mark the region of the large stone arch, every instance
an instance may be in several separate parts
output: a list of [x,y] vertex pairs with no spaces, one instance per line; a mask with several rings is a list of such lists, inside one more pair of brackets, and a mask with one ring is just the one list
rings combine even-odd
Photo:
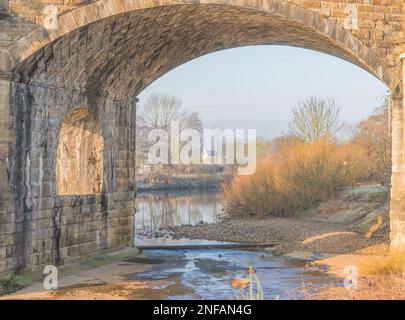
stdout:
[[[400,247],[405,241],[405,221],[402,211],[404,185],[402,99],[399,63],[388,63],[381,51],[359,39],[339,22],[286,0],[203,0],[199,1],[171,0],[101,0],[66,11],[58,17],[58,30],[49,31],[38,25],[32,27],[30,32],[17,38],[13,43],[0,49],[0,131],[0,176],[4,182],[0,182],[0,273],[50,263],[65,262],[78,257],[131,244],[135,194],[134,178],[135,116],[135,96],[155,79],[181,64],[210,52],[234,47],[263,44],[279,44],[309,48],[337,56],[359,66],[378,78],[394,93],[392,108],[393,153],[392,240]],[[77,105],[86,108],[99,119],[104,143],[103,191],[98,194],[58,194],[55,173],[58,141],[63,120]]]
[[[159,21],[167,21],[169,25],[169,33],[194,27],[194,31],[201,31],[196,37],[188,35],[188,39],[195,41],[192,52],[184,52],[186,56],[175,59],[169,64],[160,65],[161,70],[155,70],[154,74],[158,76],[184,62],[209,52],[238,46],[260,44],[283,44],[308,48],[325,52],[347,60],[370,72],[382,81],[392,90],[396,88],[400,81],[397,69],[391,66],[374,50],[355,37],[352,32],[330,18],[323,17],[315,11],[309,10],[285,0],[197,0],[193,1],[181,0],[163,0],[149,1],[127,0],[100,0],[67,12],[58,17],[58,30],[46,30],[41,26],[20,38],[10,47],[0,53],[2,72],[21,72],[21,64],[31,64],[34,56],[38,60],[38,52],[59,39],[73,36],[77,33],[83,34],[85,29],[97,24],[104,27],[110,23],[126,24],[123,20],[134,18],[131,14],[144,19],[155,19],[156,24],[143,31],[143,37],[148,36],[148,42],[154,42],[153,36],[163,34],[164,25]],[[223,30],[208,27],[218,21],[224,28],[231,25],[229,20],[234,20],[233,30],[228,30],[227,37],[220,39],[224,43],[216,44],[214,39],[201,38],[202,32],[209,32],[208,36],[212,37],[216,34],[224,34]],[[243,34],[244,29],[257,29],[258,25],[262,27],[261,32],[255,36],[252,32]],[[164,49],[161,43],[155,42],[156,47],[147,47],[151,50]],[[132,84],[133,88],[141,89],[148,84],[146,80],[144,85]],[[163,20],[163,16],[174,12],[172,18]],[[209,16],[201,16],[210,9],[214,8]],[[126,61],[122,61],[122,68],[127,68]],[[133,25],[128,31],[138,31]],[[155,33],[152,27],[163,30]],[[228,36],[233,32],[234,38]],[[182,20],[188,21],[182,25]],[[192,10],[203,9],[198,12]]]

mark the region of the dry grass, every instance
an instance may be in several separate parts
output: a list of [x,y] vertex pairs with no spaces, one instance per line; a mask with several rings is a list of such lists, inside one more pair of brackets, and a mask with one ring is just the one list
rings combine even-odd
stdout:
[[405,300],[405,253],[393,253],[385,259],[379,258],[367,261],[358,266],[362,276],[357,280],[357,289],[347,289],[341,286],[319,290],[309,299],[322,299],[345,300]]
[[396,276],[390,275],[392,276],[373,276],[363,277],[358,280],[358,289],[347,289],[341,286],[337,287],[320,289],[312,294],[306,296],[306,299],[313,300],[405,300],[405,292],[404,288],[405,282],[405,277]]
[[362,152],[350,145],[341,145],[328,141],[320,141],[309,144],[297,142],[284,145],[278,151],[266,158],[258,161],[256,172],[250,176],[237,176],[228,184],[223,187],[223,191],[226,208],[230,215],[243,216],[289,216],[295,213],[312,207],[344,186],[350,185],[357,181],[364,173],[362,162],[364,158]]
[[405,253],[393,253],[386,259],[377,259],[371,263],[365,264],[361,266],[362,275],[366,276],[369,275],[405,275]]

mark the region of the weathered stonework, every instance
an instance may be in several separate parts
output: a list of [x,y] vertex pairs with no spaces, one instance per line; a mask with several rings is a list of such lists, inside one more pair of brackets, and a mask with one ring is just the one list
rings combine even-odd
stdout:
[[55,177],[58,195],[82,195],[97,194],[101,193],[103,189],[104,165],[104,141],[99,122],[96,116],[84,108],[77,108],[70,113],[62,122],[59,138],[56,160],[56,172]]
[[404,120],[404,110],[402,100],[400,95],[392,95],[391,100],[391,114],[392,152],[392,160],[393,164],[392,169],[391,205],[390,209],[391,211],[390,231],[391,229],[391,239],[396,249],[400,249],[405,243],[404,235],[405,235],[404,229],[405,221],[404,212],[401,206],[404,202],[405,188],[404,182],[405,172],[402,160],[404,151],[403,150]]
[[[13,82],[13,101],[11,114],[12,141],[8,169],[9,173],[8,182],[13,191],[7,212],[8,222],[2,225],[1,242],[6,270],[12,270],[50,263],[60,263],[76,257],[131,244],[133,219],[135,203],[134,168],[135,107],[132,101],[110,99],[105,97],[85,95],[69,90],[44,87],[36,85]],[[102,192],[94,195],[58,195],[55,176],[56,157],[60,131],[63,119],[79,106],[90,110],[100,122],[104,139],[104,184]]]
[[[391,233],[393,248],[405,248],[405,174],[405,154],[403,122],[402,76],[400,55],[404,49],[398,44],[404,37],[403,8],[402,0],[157,0],[102,0],[96,1],[0,0],[3,7],[0,26],[0,273],[51,263],[64,262],[84,255],[113,249],[131,243],[135,195],[134,177],[135,115],[134,97],[155,79],[183,63],[207,53],[233,47],[264,44],[281,44],[313,49],[340,57],[363,68],[381,80],[392,92],[392,113],[393,159]],[[95,194],[87,195],[87,188],[79,195],[69,195],[69,191],[58,193],[57,182],[57,152],[63,119],[77,108],[86,109],[97,117],[103,140],[103,184],[95,189]],[[43,27],[44,7],[50,4],[57,5],[59,16],[57,30],[47,30]],[[347,5],[355,5],[358,12],[358,29],[346,29]]]

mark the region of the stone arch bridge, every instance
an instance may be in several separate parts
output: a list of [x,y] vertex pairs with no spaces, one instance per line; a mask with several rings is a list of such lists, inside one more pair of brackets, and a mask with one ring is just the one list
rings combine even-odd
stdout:
[[[134,165],[136,98],[140,91],[160,76],[183,63],[207,53],[233,47],[263,44],[279,44],[313,49],[339,57],[359,66],[381,80],[391,92],[391,125],[393,144],[393,167],[391,201],[391,239],[393,248],[405,248],[405,167],[403,81],[402,62],[405,57],[403,0],[98,0],[0,0],[0,274],[47,264],[62,263],[85,255],[108,251],[131,244],[135,202]],[[49,23],[49,12],[58,9],[55,28],[44,27]]]

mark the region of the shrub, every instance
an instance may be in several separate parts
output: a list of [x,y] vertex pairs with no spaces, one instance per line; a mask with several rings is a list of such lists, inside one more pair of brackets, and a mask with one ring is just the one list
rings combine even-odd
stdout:
[[364,156],[361,152],[350,145],[340,146],[333,142],[327,141],[318,141],[310,144],[302,143],[287,144],[280,147],[278,152],[259,160],[256,167],[256,172],[250,176],[235,176],[230,183],[223,185],[223,193],[226,210],[230,215],[243,216],[289,216],[300,211],[310,208],[342,187],[356,182],[364,173],[362,164]]
[[377,108],[373,114],[366,119],[358,123],[354,128],[353,136],[350,142],[358,148],[361,148],[366,154],[364,165],[368,167],[368,171],[363,180],[368,181],[372,181],[381,183],[385,185],[389,185],[391,176],[391,140],[388,123],[388,110],[387,100],[381,107]]

